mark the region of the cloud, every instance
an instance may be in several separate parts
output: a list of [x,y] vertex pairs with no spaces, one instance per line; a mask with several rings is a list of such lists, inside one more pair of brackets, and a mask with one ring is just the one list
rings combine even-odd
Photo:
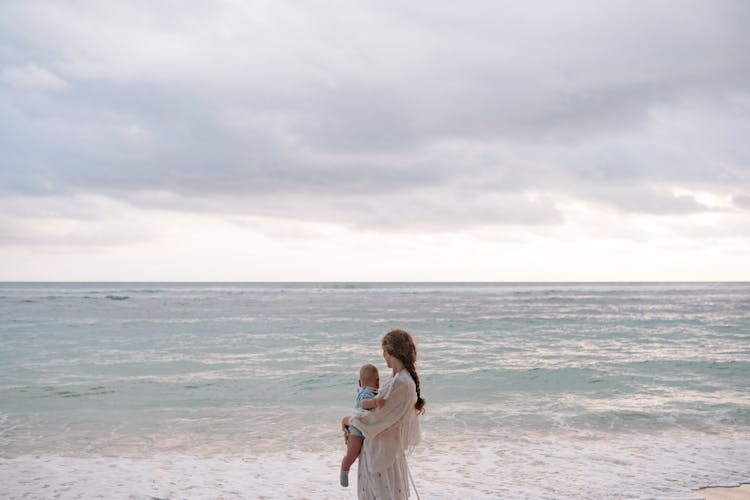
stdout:
[[4,82],[20,89],[60,90],[66,87],[66,83],[63,79],[49,71],[34,64],[29,64],[19,67],[4,67],[0,73],[0,81]]
[[[292,4],[273,2],[217,2],[173,9],[143,1],[103,6],[96,3],[59,4],[54,2],[9,3],[0,7],[1,51],[10,64],[1,75],[8,85],[0,94],[1,193],[23,196],[103,196],[144,207],[333,222],[356,227],[420,228],[429,230],[491,224],[552,225],[565,221],[561,206],[576,201],[628,213],[661,215],[698,213],[712,209],[679,189],[699,186],[722,196],[750,191],[750,92],[750,41],[745,33],[750,11],[745,2],[635,2],[532,3],[476,2],[464,7],[441,1],[406,5],[395,2],[361,5],[347,2]],[[40,94],[26,92],[30,88],[66,91]]]
[[159,216],[158,211],[142,211],[132,206],[100,196],[83,195],[70,197],[50,196],[39,197],[17,196],[7,196],[0,199],[0,246],[45,247],[69,248],[74,247],[114,247],[120,245],[153,240],[159,235],[152,226],[155,217]]
[[739,207],[746,208],[750,208],[750,195],[745,194],[741,194],[733,197],[732,200],[735,205]]

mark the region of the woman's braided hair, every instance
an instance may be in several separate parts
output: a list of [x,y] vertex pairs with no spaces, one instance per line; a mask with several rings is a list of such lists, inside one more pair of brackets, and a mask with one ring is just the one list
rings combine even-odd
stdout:
[[426,401],[421,397],[420,386],[420,380],[416,370],[417,353],[415,344],[410,334],[404,330],[396,329],[387,333],[382,340],[382,347],[390,355],[395,357],[401,361],[409,372],[416,386],[417,400],[415,408],[418,414],[423,414]]

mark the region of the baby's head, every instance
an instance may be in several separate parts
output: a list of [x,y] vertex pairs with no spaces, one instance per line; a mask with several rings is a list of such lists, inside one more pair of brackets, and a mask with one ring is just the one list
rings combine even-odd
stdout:
[[359,386],[363,387],[367,386],[375,388],[379,388],[379,373],[377,367],[371,364],[367,364],[360,367],[359,382]]

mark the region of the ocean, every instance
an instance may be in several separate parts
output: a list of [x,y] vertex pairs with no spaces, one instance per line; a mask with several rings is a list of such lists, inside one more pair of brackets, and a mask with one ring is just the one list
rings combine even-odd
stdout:
[[615,499],[624,498],[691,499],[698,487],[750,482],[750,283],[540,283],[536,284],[418,283],[4,283],[0,285],[0,494],[2,498],[212,499],[223,498],[355,499],[356,489],[338,486],[338,469],[344,450],[339,421],[353,406],[360,364],[373,363],[388,377],[380,346],[381,335],[396,327],[410,330],[419,344],[418,368],[428,411],[422,418],[423,442],[408,461],[421,499]]

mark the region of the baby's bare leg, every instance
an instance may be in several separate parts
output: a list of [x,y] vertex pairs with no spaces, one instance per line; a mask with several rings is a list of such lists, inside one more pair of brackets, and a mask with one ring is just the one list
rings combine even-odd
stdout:
[[342,461],[341,470],[348,471],[353,463],[357,459],[360,452],[363,441],[363,439],[355,434],[351,433],[348,438],[347,443],[347,452]]
[[363,440],[364,439],[353,433],[349,433],[347,440],[347,452],[344,458],[343,457],[340,473],[340,484],[345,487],[349,485],[348,476],[349,470],[354,461],[357,459],[361,449]]

